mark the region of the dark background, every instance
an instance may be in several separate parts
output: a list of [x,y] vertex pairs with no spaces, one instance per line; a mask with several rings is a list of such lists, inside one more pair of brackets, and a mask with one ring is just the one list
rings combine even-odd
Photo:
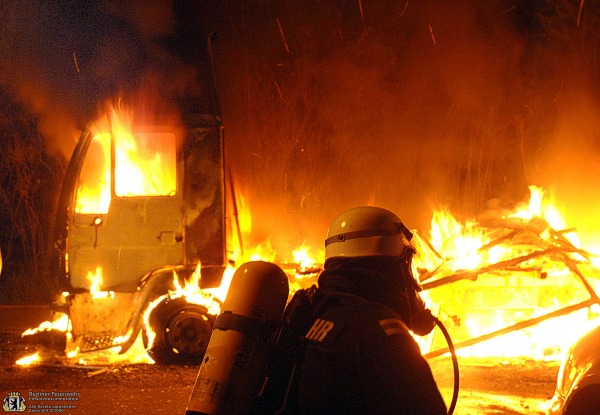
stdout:
[[323,0],[85,1],[0,0],[0,245],[4,264],[0,282],[0,303],[47,301],[56,283],[47,273],[46,252],[52,247],[48,233],[65,165],[81,130],[94,119],[107,100],[153,91],[155,96],[182,96],[194,89],[199,69],[196,52],[210,31],[219,35],[213,46],[216,79],[226,131],[226,159],[244,203],[252,213],[253,227],[247,246],[269,240],[283,262],[302,242],[320,248],[330,219],[348,207],[371,203],[394,210],[410,226],[428,230],[432,211],[446,207],[461,219],[510,208],[529,199],[528,185],[544,186],[590,245],[599,227],[600,122],[600,2],[587,0],[509,1],[444,1]]

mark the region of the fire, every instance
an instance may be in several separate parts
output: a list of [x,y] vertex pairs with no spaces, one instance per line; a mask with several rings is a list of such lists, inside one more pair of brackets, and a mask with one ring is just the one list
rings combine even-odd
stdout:
[[[596,324],[600,309],[591,282],[587,288],[582,269],[588,269],[587,275],[598,280],[600,273],[579,247],[576,233],[568,228],[563,216],[541,187],[530,186],[531,197],[528,206],[493,221],[487,226],[475,221],[461,223],[446,211],[434,212],[431,227],[431,243],[445,261],[437,274],[438,282],[429,280],[430,289],[423,292],[433,308],[455,323],[457,332],[468,339],[481,339],[481,343],[464,343],[467,348],[459,350],[461,355],[494,356],[527,356],[541,359],[559,357],[561,350]],[[488,334],[515,326],[505,334],[485,338]],[[422,279],[432,278],[436,272],[420,270]],[[543,319],[544,314],[555,317]]]
[[[291,256],[283,257],[273,246],[270,238],[256,242],[250,247],[244,246],[243,241],[253,241],[252,228],[252,216],[250,207],[244,195],[239,193],[234,195],[236,201],[235,220],[231,232],[230,245],[229,249],[230,253],[229,257],[235,264],[241,264],[250,261],[256,261],[260,260],[276,263],[281,266],[288,276],[290,285],[290,296],[298,290],[316,283],[315,278],[323,263],[325,254],[323,249],[316,249],[304,243],[292,251]],[[231,276],[235,269],[231,269]]]
[[[224,301],[227,295],[233,276],[235,272],[236,268],[230,266],[226,268],[226,269],[223,275],[221,285],[215,288],[210,288],[204,289],[204,292],[210,294],[222,302]],[[214,311],[218,313],[216,309]],[[220,312],[220,305],[219,310]]]
[[[21,337],[31,336],[41,332],[44,332],[54,330],[62,332],[67,332],[69,328],[69,320],[68,315],[61,313],[57,313],[54,317],[53,321],[43,321],[38,327],[25,330],[21,335]],[[36,363],[40,363],[42,359],[38,351],[36,353],[24,357],[16,361],[15,364],[21,366],[29,366]]]
[[[565,263],[536,253],[545,248],[555,246],[574,246],[568,253],[578,260],[586,261],[577,249],[577,234],[569,229],[559,209],[549,202],[543,189],[531,185],[531,197],[528,205],[497,219],[518,224],[534,236],[538,232],[542,247],[529,247],[527,240],[514,244],[507,243],[507,231],[472,220],[461,222],[447,211],[437,211],[433,213],[429,240],[415,229],[413,242],[418,245],[413,270],[421,279],[425,286],[432,281],[433,270],[441,270],[443,278],[464,275],[473,276],[455,283],[427,289],[421,293],[432,309],[439,316],[450,312],[448,306],[456,307],[457,290],[465,289],[469,300],[458,305],[466,311],[464,320],[456,320],[457,326],[469,340],[510,326],[528,318],[536,318],[548,310],[560,309],[568,301],[561,298],[541,297],[543,304],[537,304],[535,309],[526,310],[525,301],[529,292],[544,292],[546,280],[558,283],[552,292],[578,293],[573,287],[573,272]],[[526,356],[541,359],[556,358],[573,340],[596,324],[600,306],[592,304],[588,307],[577,310],[461,348],[458,354],[480,356]],[[164,299],[185,297],[188,302],[205,307],[211,315],[218,315],[236,267],[230,266],[226,270],[220,287],[200,290],[201,271],[199,263],[191,277],[182,282],[178,275],[173,273],[173,289],[166,294],[155,299],[145,310],[143,319],[150,346],[154,338],[149,322],[150,313]],[[303,244],[291,253],[293,270],[282,264],[290,279],[290,293],[313,283],[324,260],[324,252]],[[279,256],[268,239],[261,244],[232,253],[239,264],[252,260],[278,261]],[[110,292],[102,291],[102,268],[96,268],[95,272],[89,272],[90,292],[96,298],[112,298]],[[138,339],[130,352],[119,358],[128,362],[141,361],[152,363]],[[243,222],[238,224],[247,239],[252,230],[250,210],[245,206],[242,214]],[[128,339],[131,333],[127,333],[122,339],[115,339],[116,347],[108,350],[107,362],[117,362],[120,342]],[[432,338],[423,338],[418,341],[425,352],[436,349]],[[481,289],[497,290],[494,299],[499,303],[485,302]],[[78,356],[78,350],[71,350],[68,357],[84,365],[86,361]],[[67,330],[68,318],[64,316],[55,325]],[[588,263],[597,278],[600,274],[592,263]],[[515,262],[506,268],[498,265]],[[45,330],[46,325],[32,331]],[[522,257],[528,257],[521,261],[514,260]],[[483,282],[476,286],[478,278]]]
[[35,363],[39,363],[41,360],[40,354],[36,352],[36,353],[33,354],[22,358],[16,361],[16,364],[22,366],[29,366]]
[[90,292],[94,299],[103,298],[108,298],[106,297],[114,298],[114,292],[110,291],[102,291],[101,288],[103,282],[102,271],[102,267],[97,267],[95,273],[89,271],[86,277],[87,280],[90,281]]
[[133,112],[127,109],[120,99],[116,105],[108,103],[106,112],[91,128],[93,136],[92,145],[98,147],[102,150],[89,153],[96,155],[84,163],[77,191],[76,213],[107,213],[111,199],[111,176],[110,155],[114,145],[115,163],[115,195],[122,197],[128,197],[140,195],[153,196],[163,196],[174,195],[176,191],[176,139],[173,133],[153,130],[148,132],[143,126],[135,125]]
[[[431,243],[442,256],[451,261],[454,270],[464,269],[473,270],[487,263],[494,263],[507,258],[514,254],[504,246],[498,245],[491,247],[486,252],[487,257],[484,257],[481,248],[490,243],[491,239],[489,234],[490,230],[485,230],[476,220],[470,220],[462,224],[449,212],[443,210],[434,212],[431,224]],[[504,218],[514,218],[529,222],[535,219],[542,219],[551,228],[557,230],[567,229],[566,222],[559,209],[551,202],[544,200],[545,192],[542,188],[535,186],[530,186],[530,200],[528,206],[509,214]],[[578,243],[575,233],[564,233],[574,243]],[[543,234],[544,238],[551,238],[546,229]]]
[[229,242],[232,246],[229,247],[229,259],[235,263],[240,264],[249,261],[263,260],[266,261],[274,261],[277,257],[277,252],[273,247],[270,239],[257,243],[253,243],[252,247],[245,246],[244,242],[252,240],[253,225],[251,211],[248,203],[243,194],[238,193],[232,196],[236,199],[235,219],[231,233]]
[[[547,311],[560,309],[569,303],[544,292],[548,281],[556,282],[578,295],[569,261],[584,262],[590,259],[578,246],[577,234],[568,227],[559,209],[550,201],[542,187],[530,186],[531,195],[527,206],[499,218],[501,225],[483,224],[475,220],[458,221],[450,212],[442,210],[433,213],[429,240],[416,231],[417,255],[412,267],[425,285],[449,278],[453,284],[439,284],[422,292],[433,310],[455,321],[464,336],[475,338],[523,320],[535,318]],[[112,192],[119,197],[148,196],[173,196],[177,190],[176,163],[176,134],[154,130],[149,134],[135,120],[132,112],[120,100],[114,105],[108,104],[106,113],[91,127],[92,145],[100,148],[91,159],[84,162],[77,189],[76,212],[102,214],[108,212]],[[324,259],[324,252],[303,244],[284,259],[268,238],[250,247],[244,245],[244,241],[252,241],[252,219],[249,207],[242,195],[232,195],[237,200],[234,229],[228,241],[229,259],[238,265],[254,259],[280,263],[290,278],[291,293],[314,283]],[[149,346],[155,337],[149,323],[150,314],[155,307],[167,298],[174,299],[184,297],[189,303],[201,305],[212,315],[219,315],[221,302],[225,299],[235,269],[232,265],[226,270],[220,288],[200,290],[200,264],[183,284],[177,274],[173,274],[173,290],[153,300],[142,315]],[[559,324],[559,319],[552,319],[493,339],[499,349],[489,347],[493,340],[486,340],[485,355],[496,355],[509,351],[508,342],[519,354],[531,354],[533,339],[543,346],[551,343],[546,334]],[[115,299],[114,293],[102,290],[102,268],[98,267],[87,274],[93,299]],[[586,312],[574,312],[560,318],[566,321],[577,318],[589,321],[589,316],[597,312],[591,305]],[[539,303],[535,308],[525,309],[522,297],[540,295]],[[128,340],[134,334],[130,332],[115,340],[111,353],[120,351],[119,344]],[[464,290],[465,303],[458,301],[457,290]],[[574,328],[586,324],[567,322],[564,327]],[[482,288],[493,294],[492,302],[481,292]],[[98,216],[92,225],[100,226],[103,220]],[[519,241],[509,243],[513,235],[521,235]],[[77,349],[69,352],[71,358],[77,358]],[[232,247],[235,233],[239,242],[238,246]],[[111,177],[111,167],[114,167],[115,177]],[[509,223],[521,225],[510,229]],[[471,283],[477,280],[481,282],[477,287]],[[470,353],[478,347],[469,346]],[[557,255],[556,249],[566,248]],[[575,334],[561,337],[572,339]]]
[[166,298],[174,299],[185,297],[187,302],[205,307],[208,313],[212,315],[217,315],[220,313],[221,305],[227,293],[233,274],[233,270],[227,268],[220,287],[213,289],[200,289],[201,268],[199,263],[189,279],[186,279],[183,286],[179,282],[178,276],[174,271],[173,278],[174,290],[157,298],[151,302],[144,312],[143,319],[148,339],[148,349],[152,346],[156,334],[152,329],[149,321],[152,310]]
[[447,259],[452,259],[454,262],[454,269],[475,269],[481,265],[483,259],[478,251],[487,241],[487,239],[482,230],[477,228],[475,222],[468,222],[463,226],[449,212],[443,211],[436,211],[433,215],[431,230],[431,241],[434,247]]
[[277,257],[277,251],[273,247],[270,240],[268,240],[263,244],[259,244],[251,249],[249,249],[245,256],[240,263],[246,262],[247,260],[251,261],[255,261],[259,260],[268,261],[274,262]]
[[56,330],[63,332],[67,331],[69,322],[68,315],[61,313],[57,313],[55,319],[52,321],[47,321],[43,322],[36,328],[30,328],[23,332],[21,336],[23,337],[36,334],[37,333],[45,331]]
[[533,185],[529,186],[530,194],[530,199],[527,208],[521,209],[510,215],[510,217],[519,218],[529,221],[536,217],[544,219],[553,229],[567,229],[565,218],[555,205],[552,200],[546,202],[546,192],[543,188]]
[[97,152],[93,151],[89,153],[94,156],[82,166],[81,177],[77,192],[75,211],[78,213],[93,213],[104,214],[108,212],[111,199],[111,165],[110,167],[111,138],[110,134],[105,133],[95,135],[91,145],[100,149]]
[[319,265],[324,263],[324,258],[325,254],[323,250],[314,250],[312,247],[302,244],[299,248],[295,249],[292,254],[294,259],[294,263],[298,264],[300,270],[304,270],[311,269]]

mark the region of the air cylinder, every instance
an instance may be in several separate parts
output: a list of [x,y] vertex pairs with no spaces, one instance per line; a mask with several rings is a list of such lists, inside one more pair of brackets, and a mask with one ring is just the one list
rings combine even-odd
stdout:
[[241,265],[234,274],[220,314],[214,324],[212,334],[197,377],[185,415],[213,415],[217,414],[238,415],[246,415],[250,411],[265,369],[271,339],[281,319],[289,294],[289,284],[287,276],[280,267],[272,263],[261,261],[251,261]]

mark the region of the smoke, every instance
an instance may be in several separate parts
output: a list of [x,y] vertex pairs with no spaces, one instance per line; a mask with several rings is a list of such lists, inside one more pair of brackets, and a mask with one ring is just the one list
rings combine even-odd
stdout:
[[171,66],[174,81],[178,79],[178,62],[159,41],[174,33],[175,21],[170,1],[139,2],[135,1],[75,1],[48,2],[35,0],[3,1],[0,5],[0,21],[2,33],[0,40],[0,67],[2,74],[0,85],[14,94],[39,117],[39,128],[48,139],[51,148],[68,157],[81,131],[95,116],[108,99],[115,99],[118,94],[127,94],[137,90],[146,79],[155,79],[149,73]]
[[571,200],[581,200],[571,182],[582,183],[595,168],[597,134],[598,64],[593,57],[598,52],[597,11],[583,8],[578,27],[579,1],[517,2],[402,2],[394,3],[374,1],[344,2],[250,2],[251,8],[231,0],[222,16],[215,16],[223,47],[217,68],[227,130],[229,159],[248,194],[256,225],[269,234],[296,232],[295,239],[306,238],[319,247],[330,219],[345,209],[359,204],[375,204],[395,210],[411,227],[428,228],[432,210],[447,206],[460,217],[473,217],[489,209],[510,207],[529,198],[528,185],[541,185]]
[[27,0],[1,2],[1,85],[13,91],[41,117],[41,126],[55,147],[66,152],[73,144],[76,131],[92,119],[101,103],[121,91],[135,91],[148,79],[176,94],[189,88],[196,71],[193,60],[188,58],[205,32],[214,31],[220,36],[214,47],[215,69],[226,131],[226,160],[252,212],[256,240],[270,238],[278,250],[288,252],[303,241],[320,247],[328,224],[335,215],[352,206],[371,203],[394,210],[411,227],[428,228],[432,211],[444,206],[461,216],[474,216],[490,208],[502,208],[526,199],[530,183],[547,187],[579,217],[588,216],[598,201],[597,192],[589,177],[598,173],[598,45],[599,12],[577,0],[555,0],[543,2],[480,1],[444,2],[432,0],[417,2],[358,1],[204,0],[181,12],[184,2],[152,1],[41,2]]

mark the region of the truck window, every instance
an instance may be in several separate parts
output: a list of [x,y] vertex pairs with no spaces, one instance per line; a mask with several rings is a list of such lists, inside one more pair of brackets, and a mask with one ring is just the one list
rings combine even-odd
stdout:
[[111,165],[110,161],[111,145],[110,135],[109,133],[95,135],[91,142],[84,161],[82,167],[77,186],[75,209],[76,213],[93,214],[107,214],[111,199],[110,183],[111,185]]
[[125,134],[117,137],[115,148],[115,194],[119,197],[150,196],[174,196],[176,192],[176,140],[174,134],[167,132],[145,132],[135,131],[135,137],[129,137]]

